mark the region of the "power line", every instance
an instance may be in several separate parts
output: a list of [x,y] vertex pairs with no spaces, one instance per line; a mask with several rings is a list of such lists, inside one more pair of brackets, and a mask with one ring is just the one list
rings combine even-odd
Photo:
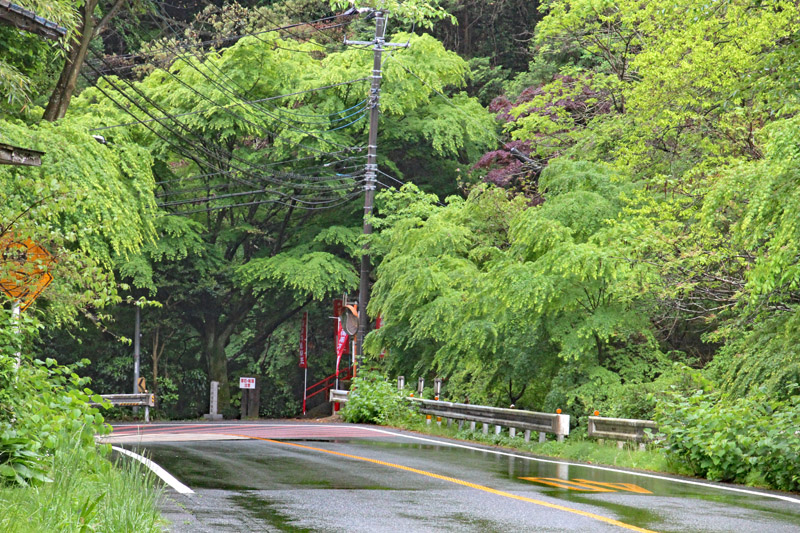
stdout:
[[[198,155],[189,153],[182,147],[172,142],[148,125],[144,125],[157,136],[172,146],[181,153],[193,160]],[[150,113],[138,103],[117,87],[111,80],[107,80],[112,87],[113,87],[124,97],[147,114]],[[101,92],[120,108],[127,111],[127,108],[118,102],[102,88],[98,87]],[[187,142],[185,137],[179,133],[175,132],[168,127],[158,122],[168,131],[179,138]],[[235,177],[232,172],[228,174],[237,181],[253,186],[253,184],[245,180],[241,180]],[[295,197],[293,201],[306,203],[310,205],[315,203]],[[291,198],[291,195],[278,191],[273,191],[277,194],[283,197]],[[215,164],[201,158],[207,166],[215,167]],[[239,169],[234,167],[234,169],[244,174],[248,174],[246,170]],[[199,148],[195,144],[188,142],[192,146]],[[296,186],[301,184],[288,184]]]
[[[325,142],[333,146],[344,147],[341,143],[337,143],[320,138],[308,131],[293,126],[278,116],[274,115],[258,104],[254,104],[253,107],[270,117],[281,122],[289,128],[301,133],[308,135],[322,142]],[[217,80],[213,80],[212,78],[201,71],[200,69],[184,59],[183,60],[213,84],[224,91],[227,90],[228,93],[235,98],[243,100],[243,97],[235,92],[229,85]],[[211,61],[206,61],[203,65],[210,69],[213,68],[221,75],[226,78],[241,91],[247,91],[220,68]],[[212,100],[184,82],[170,72],[174,79],[197,94],[211,101]],[[230,111],[225,109],[226,112],[237,116]]]
[[[186,83],[169,69],[165,71],[181,84],[202,98],[217,105],[223,111],[252,126],[263,130],[272,135],[279,136],[276,132],[267,129],[261,124],[254,123],[237,114]],[[330,140],[321,138],[309,131],[293,126],[278,116],[273,115],[261,106],[253,105],[253,107],[259,109],[269,117],[282,123],[288,128],[313,138],[320,142],[344,148],[349,148],[344,145]],[[184,56],[179,56],[184,63],[194,69],[220,90],[227,92],[237,98],[246,101],[237,94],[228,86],[224,86],[221,80],[214,80],[192,61]],[[199,59],[200,64],[209,69],[213,68],[219,71],[221,75],[227,78],[241,89],[245,90],[240,86],[210,60],[204,63]],[[139,91],[127,80],[123,80],[154,107],[159,107]],[[178,124],[184,129],[188,129],[185,124],[178,121],[170,114],[162,111],[165,116]],[[335,131],[355,124],[361,116],[349,123],[341,126],[329,129],[328,131]],[[326,152],[300,143],[295,143],[309,150],[321,153]],[[99,58],[104,64],[108,64],[105,59]],[[98,53],[92,52],[98,57]]]
[[[140,90],[131,82],[123,79],[124,82],[149,104],[170,120],[174,122],[182,129],[199,138],[203,137],[187,125],[175,119],[144,93]],[[114,82],[107,78],[105,78],[107,82],[119,92],[124,97],[152,118],[157,119],[149,112],[138,102],[133,99],[118,87]],[[220,153],[228,158],[228,166],[232,166],[229,161],[236,160],[253,167],[250,162],[226,150],[219,149]],[[263,127],[248,120],[234,113],[226,111],[257,128],[262,129],[272,134],[277,135]],[[211,153],[204,145],[197,146],[196,144],[191,144],[197,149],[199,149],[213,158],[219,158],[218,154]],[[171,133],[180,136],[182,140],[186,141],[185,137],[167,127],[163,122],[164,118],[158,118],[157,122]],[[309,150],[324,154],[329,154],[327,152],[298,143],[294,143]],[[191,89],[202,97],[206,96],[193,89],[180,79],[176,78],[177,81]],[[124,110],[134,116],[129,110],[123,107]],[[242,169],[234,168],[237,170],[242,171]]]
[[[165,72],[183,86],[204,99],[220,107],[222,111],[252,126],[277,136],[276,132],[269,130],[264,126],[253,122],[237,114],[209,97],[182,80],[168,68]],[[244,101],[244,99],[222,83],[212,78],[185,56],[179,56],[183,63],[195,70],[202,76],[219,89],[230,94],[236,98]],[[285,124],[287,128],[291,129],[325,143],[341,148],[346,148],[343,144],[320,138],[313,133],[293,126],[273,115],[257,104],[253,106],[269,116]],[[159,108],[129,81],[123,78],[124,82],[152,105]],[[214,67],[224,76],[230,78],[210,61],[204,63],[198,59],[200,65],[204,65],[208,68]],[[309,150],[324,153],[324,151],[299,143],[294,143]],[[100,58],[103,63],[108,64],[97,52],[91,51],[94,55]],[[182,122],[175,122],[186,128]],[[163,115],[170,115],[162,110]]]
[[[322,177],[302,176],[315,183],[304,183],[301,188],[312,190],[322,190],[329,191],[341,189],[345,187],[334,185],[317,185],[323,182],[327,183],[338,182],[357,177],[362,174],[352,173],[350,174],[344,174],[331,177]],[[155,197],[165,197],[194,192],[208,191],[233,187],[237,185],[228,182],[203,185],[181,189],[166,190],[156,194]],[[285,185],[290,186],[290,181]],[[357,168],[355,165],[350,168]]]
[[315,207],[311,208],[284,202],[279,200],[264,200],[218,206],[210,206],[196,210],[184,211],[169,214],[176,216],[184,216],[204,212],[208,212],[221,209],[230,209],[240,207],[256,206],[266,204],[279,204],[299,209],[311,211],[314,210],[325,210],[334,208],[348,203],[353,199],[361,196],[361,191],[345,196],[340,202],[331,204],[324,207]]
[[[179,182],[194,181],[194,180],[221,174],[227,174],[229,171],[221,171],[219,172],[207,173],[160,181],[155,182],[156,185]],[[304,170],[327,167],[337,164],[358,159],[364,159],[365,155],[359,156],[352,156],[333,161],[322,163],[303,168]],[[309,159],[315,159],[319,156],[306,156],[308,157],[297,158],[269,163],[260,164],[258,168],[263,170],[270,167],[283,165]],[[333,152],[329,155],[335,155],[339,153],[344,153],[345,151]],[[359,150],[364,149],[359,147]]]
[[[157,204],[158,207],[169,207],[190,204],[202,203],[224,199],[260,194],[273,193],[293,200],[300,201],[306,204],[313,205],[331,203],[329,202],[338,201],[339,197],[330,200],[324,199],[317,199],[313,201],[301,200],[301,195],[291,195],[278,191],[264,188],[254,190],[233,192],[224,194],[179,200],[167,201]],[[345,187],[352,190],[353,186],[361,182],[354,182],[353,184],[349,184]]]
[[[260,103],[289,97],[312,92],[320,91],[340,86],[352,84],[363,81],[368,81],[369,78],[360,78],[356,79],[315,88],[274,96],[253,100],[236,103],[226,104],[232,106],[240,106],[249,104]],[[97,131],[142,124],[155,121],[158,119],[151,119],[149,120],[132,122],[114,125],[95,128],[90,129],[89,131]],[[207,108],[207,109],[177,114],[172,116],[177,118],[187,116],[205,113],[213,110],[215,108]]]
[[[240,39],[244,37],[255,36],[267,33],[281,31],[293,28],[342,17],[350,15],[339,14],[314,20],[309,22],[301,22],[248,33],[202,41],[197,43],[169,46],[137,53],[119,54],[107,57],[114,59],[125,59],[137,57],[151,56],[166,51],[183,48],[187,49],[203,47],[211,44],[226,43]],[[331,27],[337,27],[344,24],[338,24]]]
[[[305,198],[291,195],[280,191],[270,191],[279,197],[267,200],[252,202],[246,202],[225,206],[210,206],[205,210],[196,210],[192,212],[210,211],[214,209],[226,209],[248,205],[257,205],[268,203],[290,205],[300,209],[310,210],[315,209],[328,209],[334,207],[350,200],[349,196],[345,198],[343,202],[338,202],[338,198],[328,199],[321,199],[310,201]],[[182,147],[171,141],[152,128],[149,124],[143,125],[180,153],[194,160],[197,156],[188,152]],[[130,102],[147,114],[150,114],[143,106],[131,98],[110,80],[106,79],[108,83]],[[133,113],[120,103],[103,89],[99,86],[98,89],[116,105],[127,112]],[[181,139],[197,149],[197,145],[188,140],[182,135],[173,131],[158,120],[160,125]],[[280,198],[291,198],[291,204],[281,201]],[[206,164],[212,167],[216,166],[215,164],[200,158]],[[233,174],[229,173],[236,181],[240,181]],[[241,195],[253,194],[251,190]],[[236,169],[243,173],[247,172],[240,169]],[[295,187],[299,184],[293,184]]]
[[[215,80],[204,73],[192,63],[183,58],[183,56],[179,56],[188,64],[207,79],[207,80],[221,89],[227,89],[230,94],[239,99],[244,100],[244,97],[236,93],[228,83],[225,83],[220,79]],[[236,86],[241,91],[246,92],[248,91],[228,75],[228,74],[215,64],[214,60],[207,60],[203,61],[205,57],[198,58],[198,62],[210,70],[213,68],[222,77],[228,80],[228,82]],[[284,123],[289,127],[316,138],[321,141],[330,143],[330,141],[325,141],[315,136],[310,132],[293,127],[278,116],[273,115],[261,106],[253,104],[254,107],[270,117]],[[357,118],[350,123],[343,126],[328,129],[329,132],[347,127],[357,122]],[[273,46],[274,44],[254,35],[256,39],[269,46]],[[306,24],[313,28],[319,33],[325,36],[323,32],[311,24]],[[292,120],[292,122],[298,123],[319,124],[308,121],[298,121]],[[168,73],[174,77],[178,81],[183,84],[182,80],[175,76],[168,69]],[[296,35],[287,28],[285,31],[294,37]],[[265,18],[274,24],[274,21],[262,13]],[[195,92],[202,97],[209,98],[196,91]],[[350,20],[340,25],[351,24]],[[314,44],[318,44],[312,41],[308,41]],[[275,110],[275,106],[270,106]]]

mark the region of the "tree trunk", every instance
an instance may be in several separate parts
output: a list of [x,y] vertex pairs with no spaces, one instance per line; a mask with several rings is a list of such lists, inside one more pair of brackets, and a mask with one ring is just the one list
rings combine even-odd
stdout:
[[230,407],[230,389],[228,380],[227,365],[227,360],[225,352],[226,347],[230,338],[230,334],[224,333],[217,320],[209,320],[205,325],[203,343],[203,351],[209,366],[209,380],[219,382],[218,403],[218,412],[223,413]]
[[64,117],[68,107],[77,82],[78,75],[88,52],[90,43],[95,34],[95,21],[93,14],[99,0],[86,0],[81,9],[81,26],[71,42],[63,69],[43,115],[43,119],[51,122]]

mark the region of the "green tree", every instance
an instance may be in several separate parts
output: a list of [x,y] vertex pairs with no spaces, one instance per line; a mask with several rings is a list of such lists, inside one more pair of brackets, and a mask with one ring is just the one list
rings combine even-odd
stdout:
[[481,187],[474,189],[467,200],[450,198],[446,207],[436,207],[433,199],[407,188],[391,198],[384,196],[381,211],[387,219],[375,221],[382,231],[372,246],[381,256],[369,313],[384,315],[386,325],[368,338],[368,348],[374,353],[387,346],[398,371],[434,371],[502,390],[516,382],[519,388],[537,378],[550,379],[555,359],[603,367],[619,363],[612,355],[623,346],[649,345],[645,352],[654,350],[648,312],[650,292],[658,277],[650,266],[630,259],[635,228],[615,221],[622,208],[620,186],[614,184],[611,172],[602,166],[561,162],[548,167],[540,182],[548,192],[544,205],[526,208],[522,196],[510,200],[503,191]]
[[[49,89],[49,73],[48,65],[59,53],[56,45],[36,34],[23,31],[9,25],[1,25],[0,30],[0,39],[4,44],[3,54],[0,58],[0,95],[3,101],[2,106],[10,112],[17,113],[38,96]],[[64,0],[29,0],[16,2],[20,6],[34,12],[39,16],[66,28],[70,36],[77,25],[77,14],[71,2]]]
[[[149,123],[105,130],[109,141],[134,142],[150,148],[159,182],[157,193],[166,209],[189,216],[189,220],[161,219],[156,222],[161,238],[132,260],[120,262],[120,272],[143,292],[136,293],[172,303],[173,308],[199,336],[210,379],[221,382],[220,405],[229,404],[228,367],[230,343],[247,329],[255,332],[236,352],[258,353],[273,332],[312,301],[320,301],[357,285],[352,256],[357,256],[359,209],[349,204],[327,215],[318,208],[344,204],[356,195],[361,165],[357,148],[366,137],[366,125],[353,114],[366,114],[364,84],[351,82],[370,70],[370,56],[355,48],[325,55],[313,41],[300,42],[282,39],[275,32],[240,39],[234,46],[202,57],[185,53],[166,70],[155,70],[138,83],[111,78],[95,89],[87,89],[71,108],[71,114],[93,116],[102,112],[102,124],[113,126],[131,120],[105,96],[129,102],[132,115]],[[491,125],[491,117],[472,99],[457,94],[450,103],[461,112],[443,115],[436,92],[465,83],[467,64],[430,37],[399,34],[391,39],[410,41],[410,49],[386,58],[382,99],[382,143],[426,147],[440,159],[481,150],[488,141],[488,133],[476,130],[464,114],[480,112],[478,119]]]

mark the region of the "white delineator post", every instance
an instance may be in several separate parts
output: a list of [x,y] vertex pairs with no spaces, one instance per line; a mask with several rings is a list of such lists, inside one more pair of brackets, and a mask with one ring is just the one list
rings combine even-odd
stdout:
[[[19,301],[15,301],[12,310],[12,321],[14,325],[14,329],[17,337],[21,337],[21,307]],[[15,354],[15,365],[16,370],[19,370],[21,363],[21,351],[16,351]]]
[[[134,394],[138,393],[138,383],[140,372],[140,341],[141,337],[140,322],[140,307],[137,301],[135,312],[135,329],[133,342],[134,346],[134,365],[133,388],[132,393]],[[138,413],[138,407],[134,407],[133,410],[134,414]]]
[[569,435],[570,425],[570,415],[564,414],[559,413],[558,416],[556,436],[557,436],[557,442],[563,442],[565,437]]

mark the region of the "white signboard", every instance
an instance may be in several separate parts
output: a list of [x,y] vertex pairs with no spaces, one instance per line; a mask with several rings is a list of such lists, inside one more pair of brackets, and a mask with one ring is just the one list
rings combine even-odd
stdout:
[[248,377],[240,377],[240,381],[239,388],[242,389],[256,389],[256,378]]

